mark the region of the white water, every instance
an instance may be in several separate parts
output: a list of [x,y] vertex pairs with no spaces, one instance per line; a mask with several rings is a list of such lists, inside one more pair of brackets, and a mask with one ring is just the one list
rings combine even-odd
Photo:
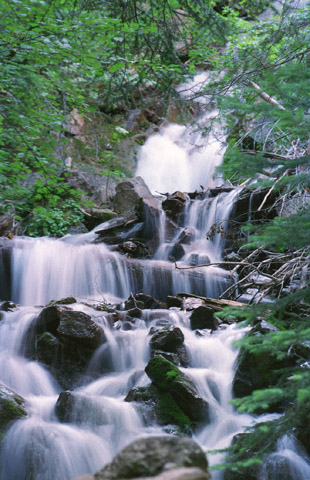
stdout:
[[[213,178],[216,167],[220,165],[226,148],[224,132],[215,120],[219,113],[216,109],[209,110],[204,109],[204,114],[196,121],[194,126],[183,126],[176,124],[171,124],[161,129],[160,133],[151,136],[141,148],[138,160],[136,175],[143,178],[153,194],[171,192],[178,190],[188,192],[198,191],[204,188],[216,186],[220,181],[219,177]],[[180,94],[186,97],[195,94],[206,86],[209,77],[205,72],[196,76],[195,79],[179,87]],[[206,104],[206,96],[197,98],[197,103]]]
[[[14,423],[5,436],[0,454],[0,480],[71,480],[84,473],[93,473],[103,467],[122,447],[141,436],[165,433],[158,425],[145,423],[135,404],[123,401],[132,387],[147,385],[149,381],[144,369],[150,355],[148,334],[150,327],[159,320],[178,325],[183,331],[190,364],[184,371],[194,380],[201,395],[210,404],[210,423],[195,433],[195,438],[206,451],[228,446],[234,434],[253,421],[249,415],[237,415],[230,403],[234,364],[237,354],[232,343],[243,335],[242,331],[233,326],[215,332],[211,335],[205,331],[200,337],[189,329],[188,313],[175,310],[144,311],[144,318],[135,322],[131,330],[123,329],[121,321],[112,327],[108,315],[86,306],[92,299],[114,301],[127,298],[131,292],[143,291],[158,298],[184,291],[217,298],[231,281],[226,272],[215,266],[190,270],[176,270],[173,263],[168,260],[169,253],[180,234],[171,241],[167,240],[166,219],[164,213],[158,226],[161,244],[153,260],[132,260],[110,251],[106,245],[89,243],[96,237],[95,232],[58,239],[15,238],[10,244],[12,248],[12,299],[23,306],[12,312],[5,313],[0,324],[0,382],[15,390],[26,399],[29,416]],[[52,299],[59,299],[71,295],[86,303],[74,304],[71,308],[89,313],[104,331],[107,342],[97,349],[88,367],[90,372],[104,370],[109,373],[74,389],[74,406],[69,423],[60,423],[55,414],[55,405],[61,388],[43,365],[25,358],[25,342],[30,326],[42,308],[32,305],[44,305]],[[220,163],[222,147],[212,134],[207,144],[200,134],[184,127],[172,125],[149,140],[143,148],[140,167],[145,178],[153,191],[193,190],[204,186],[213,186],[214,165]],[[220,261],[225,243],[225,230],[237,191],[215,197],[187,202],[182,226],[194,230],[194,236],[179,264],[185,266],[194,262],[205,263],[206,256],[212,262]],[[274,454],[282,456],[295,455],[292,471],[296,475],[288,480],[303,480],[304,467],[294,445],[286,446]],[[220,455],[208,455],[209,463],[214,464],[221,460]],[[222,472],[214,472],[211,479],[218,480],[222,478]],[[276,463],[276,457],[270,457],[269,465]],[[194,143],[198,145],[204,145],[197,149],[192,148]],[[214,234],[210,235],[213,226],[216,226]]]

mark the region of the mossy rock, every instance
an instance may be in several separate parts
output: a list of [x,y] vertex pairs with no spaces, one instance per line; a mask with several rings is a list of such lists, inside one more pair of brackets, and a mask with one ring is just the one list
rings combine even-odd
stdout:
[[207,469],[207,463],[206,456],[202,449],[191,439],[183,437],[167,436],[159,436],[139,439],[130,444],[117,455],[110,464],[106,465],[103,470],[95,474],[95,480],[109,480],[130,479],[144,477],[152,477],[159,474],[164,471],[171,470],[180,467],[196,467],[200,468],[205,472]]
[[0,385],[0,437],[2,437],[12,421],[17,420],[27,415],[25,407],[25,401],[22,397],[12,390],[3,385]]
[[51,301],[46,305],[47,307],[55,305],[67,305],[72,304],[77,302],[77,300],[75,298],[70,296],[70,297],[63,298],[59,300],[53,300]]
[[175,429],[178,434],[182,434],[191,435],[193,425],[190,419],[179,406],[169,393],[162,393],[158,388],[153,385],[147,385],[149,386],[135,388],[130,391],[125,400],[138,402],[142,406],[141,411],[142,415],[146,421],[148,420],[155,420],[160,425],[165,426],[176,427]]
[[194,384],[177,366],[160,356],[154,356],[149,362],[145,369],[146,372],[149,377],[162,394],[169,393],[170,395],[183,412],[194,422],[208,421],[208,405],[206,401],[200,397]]

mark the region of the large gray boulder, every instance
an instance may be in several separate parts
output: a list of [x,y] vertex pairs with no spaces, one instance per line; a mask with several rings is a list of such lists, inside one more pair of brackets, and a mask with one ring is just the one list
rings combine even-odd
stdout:
[[91,317],[83,312],[75,311],[64,311],[60,317],[60,322],[57,331],[59,335],[62,339],[71,340],[78,343],[80,346],[87,347],[91,349],[95,349],[103,342],[103,331],[96,322],[91,319]]
[[[208,473],[199,468],[195,467],[186,468],[185,466],[181,468],[173,469],[155,476],[151,477],[137,477],[141,480],[209,480],[210,478]],[[77,478],[76,480],[95,480],[95,476],[88,474]],[[133,480],[138,480],[137,479],[131,479]]]
[[[55,304],[51,302],[52,304],[44,308],[37,317],[29,334],[25,348],[25,352],[28,357],[33,358],[45,364],[56,378],[62,387],[66,389],[72,388],[79,379],[85,373],[88,364],[94,352],[100,345],[106,341],[103,330],[90,316],[83,312],[72,310],[66,305]],[[64,299],[65,302],[71,299]]]
[[116,188],[116,194],[114,198],[114,209],[119,215],[127,216],[137,214],[145,216],[143,209],[147,209],[147,214],[152,218],[157,215],[161,210],[161,203],[152,194],[142,178],[140,177],[134,177],[119,183]]
[[[120,452],[111,463],[95,475],[95,480],[108,480],[133,479],[147,477],[151,477],[175,470],[176,468],[187,467],[185,468],[197,467],[206,473],[207,465],[206,456],[200,447],[191,439],[182,437],[166,436],[144,438],[136,440]],[[173,476],[171,477],[167,476],[160,479],[165,480],[169,478],[177,479],[182,477]],[[183,480],[187,479],[183,475]]]

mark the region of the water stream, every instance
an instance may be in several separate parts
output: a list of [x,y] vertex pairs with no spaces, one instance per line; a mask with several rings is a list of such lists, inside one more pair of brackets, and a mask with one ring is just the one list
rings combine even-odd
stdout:
[[[142,291],[161,299],[179,292],[187,292],[217,298],[233,281],[228,272],[216,266],[198,268],[194,270],[176,270],[169,256],[180,235],[187,229],[191,231],[191,239],[179,261],[180,266],[197,265],[221,261],[225,242],[225,232],[232,207],[238,191],[234,190],[214,197],[204,196],[194,200],[187,200],[180,232],[172,239],[167,239],[164,213],[158,226],[160,245],[153,259],[145,260],[133,260],[110,250],[107,245],[90,243],[97,235],[93,232],[83,235],[72,235],[59,239],[18,237],[11,241],[10,287],[11,299],[20,305],[14,311],[4,313],[0,326],[0,382],[16,391],[26,399],[29,415],[24,419],[15,422],[4,437],[0,455],[0,480],[71,480],[84,473],[94,473],[105,465],[123,447],[138,437],[165,433],[162,427],[146,424],[134,403],[123,402],[132,387],[148,385],[149,381],[144,369],[150,357],[149,342],[149,330],[159,319],[178,326],[183,331],[189,362],[186,372],[194,381],[200,394],[210,404],[210,422],[194,434],[195,438],[204,449],[212,450],[228,446],[233,436],[254,420],[249,415],[237,415],[230,403],[232,382],[237,351],[232,344],[245,333],[232,325],[210,335],[206,330],[199,336],[189,328],[189,313],[176,309],[143,311],[143,317],[128,330],[120,324],[112,325],[108,313],[95,310],[88,305],[95,301],[123,301],[132,293]],[[99,370],[104,363],[106,372],[94,380],[88,380],[87,371],[73,392],[75,400],[74,408],[68,423],[61,423],[55,413],[55,404],[62,389],[43,364],[26,358],[25,344],[32,324],[44,305],[53,299],[59,299],[71,295],[79,299],[71,308],[88,313],[104,332],[106,342],[97,349],[88,366],[89,371]],[[142,150],[137,173],[144,177],[152,191],[172,192],[177,189],[191,191],[216,185],[212,175],[215,165],[219,164],[224,149],[214,134],[208,142],[194,133],[192,128],[170,125],[160,133],[151,137]],[[305,480],[304,474],[310,467],[305,463],[300,472],[295,469],[294,480]],[[295,452],[296,446],[281,445],[280,450]],[[209,457],[210,464],[220,461],[220,456]],[[222,478],[222,472],[214,472],[212,478],[218,480]],[[277,459],[271,458],[269,464],[273,466]],[[192,148],[198,142],[200,148]]]

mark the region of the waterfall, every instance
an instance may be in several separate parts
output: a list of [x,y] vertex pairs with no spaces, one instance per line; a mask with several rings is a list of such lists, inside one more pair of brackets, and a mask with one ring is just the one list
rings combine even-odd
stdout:
[[[71,480],[83,474],[96,472],[112,459],[119,450],[133,440],[146,435],[166,434],[165,429],[155,423],[147,423],[136,404],[123,401],[131,389],[148,385],[150,381],[143,370],[150,357],[150,329],[159,323],[177,326],[183,332],[189,364],[183,371],[194,381],[200,395],[209,405],[209,422],[195,432],[195,439],[206,451],[228,447],[233,436],[255,420],[250,416],[237,414],[230,403],[232,397],[231,388],[237,351],[233,344],[247,332],[234,326],[223,327],[212,333],[202,329],[199,335],[190,329],[189,312],[178,309],[143,310],[140,318],[133,322],[128,320],[121,304],[133,293],[143,292],[159,299],[182,292],[217,298],[234,282],[229,272],[219,267],[227,241],[228,224],[234,202],[239,193],[238,188],[212,196],[205,191],[195,199],[187,198],[175,235],[168,234],[166,214],[162,212],[157,226],[159,246],[152,259],[133,259],[114,251],[103,243],[93,243],[98,227],[88,234],[68,235],[61,239],[16,237],[9,242],[0,264],[5,268],[0,275],[5,284],[0,290],[2,296],[19,304],[15,310],[2,313],[0,325],[0,382],[25,397],[28,416],[11,424],[2,441],[0,456],[0,480]],[[88,314],[101,330],[105,340],[94,352],[81,379],[68,394],[73,407],[65,421],[60,421],[57,405],[62,389],[50,370],[28,354],[26,345],[43,306],[51,301],[74,295],[78,300],[69,309]],[[141,149],[137,171],[145,180],[153,192],[194,191],[216,186],[219,181],[213,179],[214,167],[220,164],[225,147],[219,140],[220,128],[215,122],[208,137],[203,136],[200,129],[170,124],[149,139]],[[304,480],[309,464],[301,461],[295,445],[284,439],[277,452],[269,457],[264,478],[274,480],[273,469],[284,458],[291,466],[290,480]],[[114,324],[108,311],[93,308],[98,302],[119,304],[119,318]],[[187,86],[192,92],[204,83],[206,78],[203,74]],[[184,248],[177,261],[180,270],[174,267],[173,253],[177,244]],[[199,121],[212,123],[217,111],[211,110],[201,117]],[[221,454],[209,455],[209,463],[214,464],[222,461]],[[212,473],[213,480],[224,478],[219,470]],[[185,96],[187,87],[183,85],[180,89]],[[181,267],[195,266],[193,270]]]
[[[136,173],[143,178],[153,194],[160,192],[164,193],[179,190],[189,192],[200,190],[201,186],[206,187],[212,187],[218,184],[220,178],[214,178],[215,168],[221,164],[223,155],[225,151],[225,136],[220,124],[215,120],[219,112],[215,109],[208,110],[204,107],[204,113],[196,120],[194,125],[183,126],[175,124],[170,124],[162,129],[159,133],[151,136],[140,150]],[[194,94],[204,89],[209,79],[209,75],[204,72],[179,87],[180,95],[184,97]],[[197,96],[196,102],[205,106],[208,100],[206,95],[201,97]]]

